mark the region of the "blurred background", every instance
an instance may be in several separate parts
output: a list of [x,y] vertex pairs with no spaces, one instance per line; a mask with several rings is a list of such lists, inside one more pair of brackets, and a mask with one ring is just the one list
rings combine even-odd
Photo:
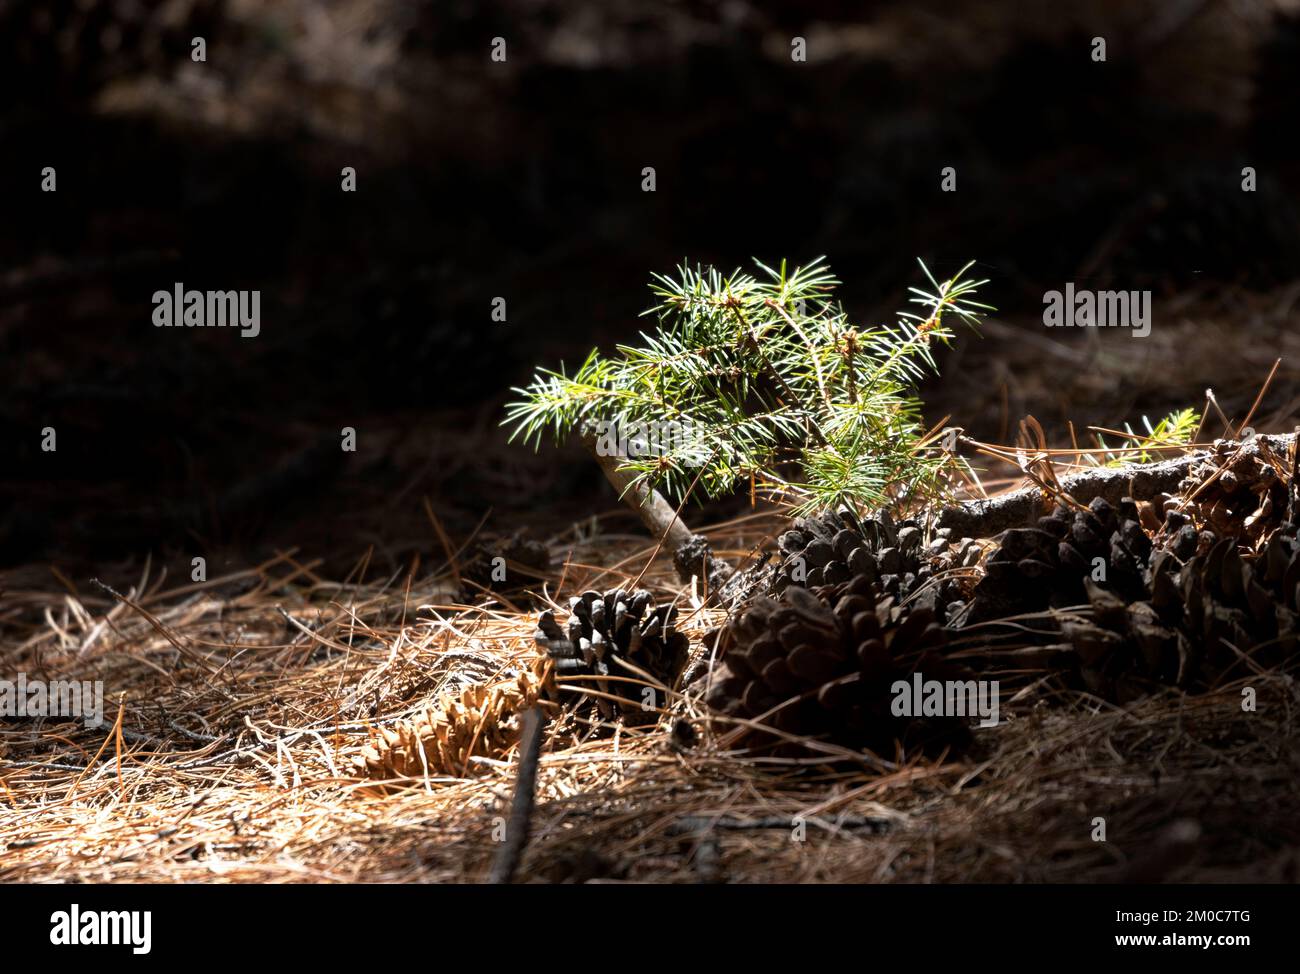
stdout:
[[[5,189],[0,246],[0,569],[56,564],[72,574],[112,561],[218,552],[235,563],[293,545],[342,572],[372,545],[379,567],[441,556],[434,520],[454,539],[528,526],[538,536],[616,502],[581,451],[506,447],[500,405],[537,365],[575,364],[593,345],[635,339],[650,277],[686,259],[724,266],[828,256],[851,314],[866,324],[890,318],[920,279],[917,257],[943,275],[974,259],[997,315],[941,358],[942,375],[923,390],[931,422],[948,415],[980,440],[1007,442],[1028,413],[1064,446],[1068,424],[1116,426],[1202,403],[1209,386],[1228,416],[1242,420],[1278,355],[1284,360],[1255,418],[1258,429],[1289,429],[1300,402],[1300,219],[1297,93],[1300,80],[1300,9],[1285,0],[1126,0],[1071,4],[923,0],[651,3],[628,0],[166,0],[0,0],[0,171]],[[1070,281],[1081,287],[1153,290],[1152,334],[1042,327],[1043,292]],[[261,290],[261,334],[153,328],[151,294],[178,281],[188,288]],[[357,453],[339,450],[341,427],[357,429]],[[357,192],[340,192],[342,167],[356,167]],[[39,449],[45,426],[57,429],[57,453]],[[57,170],[57,193],[40,192],[45,166]],[[957,192],[941,192],[941,169],[956,169]],[[1107,62],[1092,61],[1092,37],[1106,38]],[[1241,191],[1243,166],[1257,170],[1257,191]],[[493,298],[506,298],[507,322],[491,321]],[[490,60],[493,38],[506,39],[506,61]],[[645,166],[656,169],[656,192],[641,191]],[[206,62],[191,60],[192,38],[205,39]],[[805,39],[806,61],[791,60],[793,38]]]

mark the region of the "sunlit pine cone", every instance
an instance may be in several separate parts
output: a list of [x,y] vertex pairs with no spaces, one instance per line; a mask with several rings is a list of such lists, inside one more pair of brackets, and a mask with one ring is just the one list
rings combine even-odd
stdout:
[[592,590],[570,600],[570,616],[563,628],[549,609],[540,614],[534,641],[554,661],[556,681],[593,692],[579,695],[589,697],[604,717],[622,716],[629,723],[653,722],[667,702],[662,692],[647,681],[646,677],[672,689],[685,665],[689,652],[689,637],[676,629],[677,607],[670,604],[654,605],[650,592],[616,589],[603,594]]
[[[900,607],[862,575],[847,583],[807,590],[791,586],[780,599],[759,598],[722,633],[723,656],[710,677],[705,700],[716,713],[758,722],[781,732],[892,756],[899,745],[904,750],[966,745],[969,731],[961,718],[895,717],[891,710],[893,683],[919,671],[926,680],[967,679],[969,674],[945,658],[946,635],[930,610]],[[754,733],[760,745],[791,751],[790,740]]]
[[967,597],[966,587],[955,577],[934,577],[943,570],[972,565],[980,553],[967,538],[958,546],[951,545],[947,536],[939,535],[926,544],[916,521],[895,522],[886,510],[864,520],[844,509],[797,519],[778,539],[780,558],[772,588],[778,595],[791,586],[810,588],[847,582],[857,576],[864,576],[883,592],[902,601],[919,592],[921,601],[943,619],[948,606]]
[[544,694],[546,681],[542,666],[521,672],[514,679],[495,684],[480,684],[464,688],[458,695],[443,698],[416,717],[377,729],[368,745],[354,761],[354,770],[361,777],[398,783],[403,779],[422,779],[428,777],[464,777],[480,770],[473,757],[503,760],[520,735],[519,716]]

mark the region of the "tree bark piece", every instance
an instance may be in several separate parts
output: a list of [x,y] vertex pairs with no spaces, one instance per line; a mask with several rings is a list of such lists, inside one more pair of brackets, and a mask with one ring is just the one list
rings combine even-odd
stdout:
[[[1077,501],[1085,505],[1098,496],[1115,505],[1124,497],[1145,501],[1160,493],[1173,493],[1192,465],[1216,457],[1211,451],[1199,451],[1169,460],[1147,464],[1135,464],[1117,468],[1100,468],[1060,478],[1061,488]],[[1009,528],[1033,526],[1037,518],[1046,514],[1054,502],[1041,488],[1034,486],[991,498],[966,501],[941,511],[937,520],[937,528],[951,528],[954,537],[991,537]],[[1296,434],[1257,436],[1257,441],[1263,441],[1274,454],[1284,456],[1296,441]],[[1259,443],[1251,441],[1239,447],[1243,455],[1254,455],[1260,452]]]

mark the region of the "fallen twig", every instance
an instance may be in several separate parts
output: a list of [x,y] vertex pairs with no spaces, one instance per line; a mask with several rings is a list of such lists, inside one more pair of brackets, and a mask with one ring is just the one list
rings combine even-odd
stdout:
[[[1159,493],[1173,493],[1192,465],[1214,457],[1209,451],[1197,451],[1171,460],[1116,468],[1100,468],[1065,477],[1060,480],[1060,487],[1082,505],[1098,497],[1116,505],[1124,496],[1146,501]],[[938,528],[951,528],[954,537],[990,537],[1012,527],[1032,526],[1038,517],[1046,514],[1051,499],[1040,487],[1022,489],[991,498],[966,501],[939,512],[937,523]],[[1260,453],[1260,444],[1275,451],[1286,451],[1295,443],[1296,434],[1259,436],[1240,445],[1241,456]]]
[[540,756],[542,732],[545,724],[541,708],[533,707],[522,715],[519,769],[504,843],[493,864],[489,882],[493,884],[508,884],[512,882],[526,846],[534,805],[537,768]]

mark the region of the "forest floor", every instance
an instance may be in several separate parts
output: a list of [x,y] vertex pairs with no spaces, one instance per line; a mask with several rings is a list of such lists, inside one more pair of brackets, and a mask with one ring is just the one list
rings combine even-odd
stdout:
[[[209,65],[136,66],[109,85],[87,77],[47,88],[74,98],[74,116],[31,110],[10,133],[19,172],[34,172],[66,131],[62,182],[104,190],[90,228],[74,202],[55,220],[45,199],[11,232],[0,331],[14,350],[0,430],[12,444],[57,421],[61,450],[38,464],[12,458],[0,477],[0,650],[9,676],[103,682],[106,730],[74,721],[0,718],[0,882],[478,882],[488,877],[516,781],[518,751],[470,715],[467,760],[388,786],[359,772],[375,737],[477,692],[505,694],[534,666],[537,609],[635,580],[678,606],[698,660],[724,615],[696,602],[579,449],[529,451],[504,444],[500,390],[536,364],[553,365],[631,335],[647,276],[691,243],[695,259],[779,258],[792,236],[831,256],[855,316],[870,321],[899,307],[915,256],[982,256],[1004,311],[940,356],[941,374],[921,389],[929,423],[947,419],[980,441],[1012,445],[1030,413],[1058,448],[1190,405],[1207,413],[1206,440],[1251,413],[1260,432],[1290,432],[1300,414],[1297,241],[1285,180],[1295,60],[1287,32],[1255,78],[1253,5],[1220,4],[1149,58],[1120,112],[1083,70],[1044,97],[1043,66],[1064,63],[1076,17],[990,4],[987,25],[950,16],[944,3],[880,3],[883,31],[851,29],[859,7],[827,3],[811,47],[828,53],[805,82],[791,83],[787,38],[808,20],[807,4],[728,4],[736,24],[714,24],[716,3],[679,4],[649,35],[640,3],[452,4],[451,24],[401,3],[261,4],[238,0]],[[648,728],[595,729],[576,713],[550,705],[523,880],[1025,882],[1300,880],[1297,685],[1278,672],[1253,677],[1259,709],[1243,713],[1237,683],[1197,697],[1170,690],[1121,708],[1025,674],[960,760],[886,759],[872,767],[801,768],[740,750],[688,689]],[[213,334],[152,353],[136,336],[139,281],[185,269],[219,280],[263,280],[286,325],[232,351]],[[1033,314],[1046,280],[1156,287],[1161,319],[1143,341],[1094,329],[1046,330]],[[478,543],[524,530],[547,545],[552,565],[510,603],[457,582],[455,567]],[[781,532],[782,515],[738,500],[688,515],[722,555],[740,560]],[[926,214],[896,201],[932,195],[933,161],[959,150],[988,189]],[[1201,186],[1238,144],[1251,165],[1272,164],[1281,188],[1223,198]],[[647,158],[683,175],[653,210],[614,173],[639,172]],[[369,205],[320,217],[344,164],[360,167]],[[505,281],[512,296],[508,337],[466,328]],[[823,214],[752,204],[808,183],[823,186]],[[483,39],[511,33],[509,70],[483,74]],[[1109,24],[1143,23],[1159,4],[1107,4]],[[355,456],[319,449],[343,424],[362,430]],[[990,465],[982,481],[991,492],[1016,486],[1017,471]],[[756,129],[776,143],[763,166],[746,158]],[[1220,65],[1203,84],[1187,84],[1184,60]],[[1066,124],[1089,144],[1040,138]],[[190,582],[194,553],[207,556],[207,581]],[[1183,120],[1173,136],[1157,122],[1171,106]],[[1259,404],[1254,398],[1279,357],[1284,363]]]
[[[52,719],[0,723],[0,880],[26,882],[408,882],[483,881],[497,855],[517,772],[517,747],[492,721],[514,722],[511,712],[463,711],[454,733],[471,737],[464,759],[403,781],[377,783],[358,769],[375,735],[483,687],[511,688],[536,665],[535,613],[504,598],[459,599],[451,573],[393,573],[380,582],[333,581],[285,553],[258,567],[196,584],[178,584],[147,568],[118,598],[90,586],[6,591],[6,627],[25,630],[12,662],[32,676],[103,681],[106,728]],[[836,882],[1300,881],[1300,826],[1295,817],[1300,765],[1300,697],[1292,677],[1276,672],[1253,677],[1259,709],[1244,713],[1238,684],[1196,697],[1171,690],[1122,708],[1057,688],[1048,676],[1019,681],[996,726],[976,730],[974,747],[958,761],[887,759],[873,767],[802,767],[731,747],[726,727],[709,724],[694,691],[675,696],[653,727],[610,729],[549,702],[532,829],[519,877],[531,881]],[[557,567],[531,585],[541,604],[571,593],[632,583],[654,551],[639,537],[595,532],[590,523],[548,540]],[[707,635],[724,617],[655,564],[640,584],[677,603],[696,658],[709,656]],[[739,559],[780,526],[776,514],[754,514],[708,530],[718,553]]]
[[[0,881],[483,881],[491,868],[517,776],[517,749],[471,713],[467,761],[384,786],[359,770],[375,737],[482,688],[509,688],[536,665],[536,611],[584,591],[638,583],[677,605],[696,659],[706,658],[723,611],[702,605],[578,451],[533,454],[508,445],[485,406],[425,428],[428,417],[385,416],[346,471],[330,473],[259,537],[260,564],[211,551],[207,582],[191,582],[187,553],[88,563],[55,558],[3,572],[0,630],[9,669],[47,678],[103,681],[106,729],[60,720],[0,719]],[[994,727],[975,729],[974,746],[958,760],[886,759],[874,767],[800,767],[736,749],[725,725],[710,724],[694,689],[673,697],[655,726],[601,731],[572,710],[549,704],[532,831],[520,874],[524,880],[966,882],[1300,880],[1298,693],[1288,674],[1257,675],[1258,711],[1243,713],[1239,684],[1196,697],[1171,690],[1120,708],[1040,678],[1020,679]],[[1294,362],[1296,287],[1265,294],[1229,293],[1193,305],[1126,355],[1090,336],[1045,336],[1030,324],[991,320],[944,362],[944,378],[924,390],[929,419],[946,415],[989,440],[1014,441],[1014,419],[1034,409],[1055,445],[1069,445],[1067,419],[1083,443],[1088,421],[1113,426],[1187,404],[1207,408],[1206,441],[1218,433],[1217,409],[1240,424],[1279,354]],[[497,540],[524,528],[547,546],[551,564],[510,601],[457,581],[455,569],[472,557],[475,522]],[[688,515],[722,556],[741,561],[782,531],[783,515],[743,500]],[[1260,432],[1289,431],[1298,410],[1295,372],[1281,368],[1253,414]],[[987,466],[983,483],[992,492],[1016,485],[1015,470]],[[358,538],[372,540],[359,563],[344,560]],[[484,523],[483,497],[501,500]],[[102,577],[130,603],[91,583]],[[1198,398],[1213,381],[1214,404]]]

